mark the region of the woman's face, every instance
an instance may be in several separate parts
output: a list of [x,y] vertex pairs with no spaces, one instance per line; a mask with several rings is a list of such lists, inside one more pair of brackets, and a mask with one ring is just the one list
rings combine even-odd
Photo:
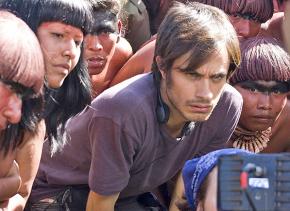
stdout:
[[76,65],[80,57],[81,51],[81,45],[83,41],[83,35],[82,31],[78,28],[59,22],[44,22],[38,27],[37,31],[37,35],[43,52],[46,71],[45,75],[46,81],[49,87],[54,88],[58,88],[62,85],[64,80],[68,75],[72,71]]

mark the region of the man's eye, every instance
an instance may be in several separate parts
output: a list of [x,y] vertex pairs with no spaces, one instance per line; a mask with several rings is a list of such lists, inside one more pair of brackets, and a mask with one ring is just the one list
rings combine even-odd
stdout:
[[212,79],[214,82],[218,82],[224,79],[225,77],[225,75],[216,75],[218,76],[214,76]]
[[192,72],[188,72],[187,75],[189,75],[191,78],[196,79],[200,78],[201,76],[199,74]]

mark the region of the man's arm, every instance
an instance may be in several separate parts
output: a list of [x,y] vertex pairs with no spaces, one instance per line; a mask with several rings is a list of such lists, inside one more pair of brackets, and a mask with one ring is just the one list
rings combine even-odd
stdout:
[[119,196],[119,193],[112,195],[107,196],[101,195],[92,191],[90,191],[88,198],[87,204],[86,211],[105,211],[103,210],[110,211],[114,211],[114,207],[117,200]]

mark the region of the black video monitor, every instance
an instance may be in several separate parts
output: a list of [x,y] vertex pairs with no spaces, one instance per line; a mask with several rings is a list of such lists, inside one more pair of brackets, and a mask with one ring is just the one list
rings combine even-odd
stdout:
[[219,157],[218,166],[218,209],[221,211],[276,211],[281,210],[290,211],[290,153],[282,153],[278,154],[260,154],[238,155],[227,155]]

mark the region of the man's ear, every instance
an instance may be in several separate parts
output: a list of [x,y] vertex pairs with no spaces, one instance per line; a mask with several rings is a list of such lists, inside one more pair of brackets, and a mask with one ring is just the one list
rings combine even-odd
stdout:
[[156,56],[155,59],[157,65],[163,79],[167,78],[166,77],[166,72],[164,62],[161,56]]

